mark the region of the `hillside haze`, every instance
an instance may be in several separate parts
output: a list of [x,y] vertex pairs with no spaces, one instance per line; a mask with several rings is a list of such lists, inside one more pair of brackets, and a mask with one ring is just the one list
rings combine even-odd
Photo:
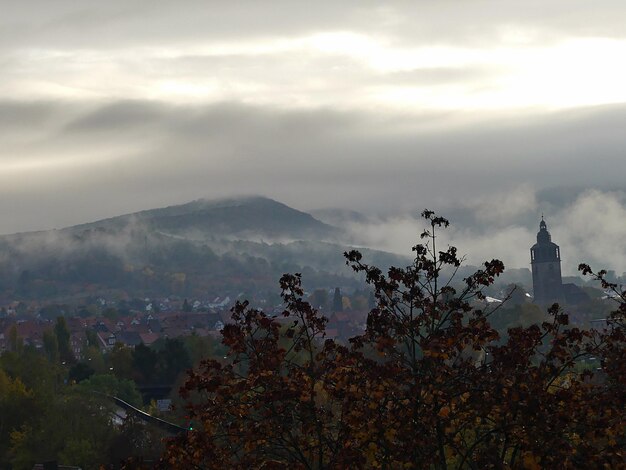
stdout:
[[[245,295],[253,296],[277,290],[277,280],[284,272],[304,272],[309,287],[356,286],[357,279],[344,263],[341,253],[349,248],[348,237],[341,228],[320,221],[309,214],[264,197],[245,197],[212,201],[198,200],[185,204],[143,211],[56,230],[15,234],[0,237],[0,296],[5,300],[72,301],[85,296],[143,297],[175,295],[202,298]],[[401,257],[373,250],[364,250],[370,259],[383,266],[404,261]]]

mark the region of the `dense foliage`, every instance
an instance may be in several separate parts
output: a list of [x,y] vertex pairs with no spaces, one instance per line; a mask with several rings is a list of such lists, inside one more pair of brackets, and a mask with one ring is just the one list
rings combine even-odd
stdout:
[[[91,345],[79,363],[62,344],[67,334],[64,318],[58,318],[54,328],[44,333],[44,351],[22,344],[17,336],[10,349],[0,355],[0,469],[29,470],[37,463],[55,461],[61,465],[77,465],[84,469],[98,469],[102,464],[118,469],[121,462],[131,457],[146,462],[157,459],[162,451],[161,441],[168,433],[161,428],[145,422],[139,416],[119,407],[111,397],[116,397],[135,407],[182,425],[186,424],[185,417],[172,412],[160,413],[149,396],[142,396],[142,392],[152,384],[171,386],[174,400],[186,369],[203,358],[223,356],[222,347],[213,340],[193,335],[183,338],[159,340],[149,347],[141,344],[132,349],[117,343],[111,351],[104,352]],[[93,336],[93,330],[87,330],[88,336]]]
[[[568,326],[568,317],[556,304],[550,308],[548,322],[510,329],[503,339],[488,321],[493,312],[482,302],[483,292],[503,270],[502,262],[493,260],[464,280],[461,288],[453,287],[452,279],[461,262],[454,247],[437,248],[437,231],[449,223],[428,210],[423,212],[430,227],[421,235],[424,242],[413,247],[414,262],[406,268],[392,268],[386,273],[363,262],[360,252],[346,253],[347,262],[374,287],[376,304],[368,316],[366,331],[345,346],[324,337],[326,320],[304,300],[300,275],[286,275],[280,280],[285,308],[282,318],[271,317],[243,302],[233,307],[233,323],[223,329],[223,343],[230,349],[226,360],[205,360],[190,375],[181,392],[194,428],[170,441],[161,463],[164,468],[440,468],[615,468],[624,467],[626,357],[624,329],[625,293],[619,292],[619,307],[612,315],[603,331],[588,331]],[[596,275],[584,265],[581,270],[602,280],[603,271]]]

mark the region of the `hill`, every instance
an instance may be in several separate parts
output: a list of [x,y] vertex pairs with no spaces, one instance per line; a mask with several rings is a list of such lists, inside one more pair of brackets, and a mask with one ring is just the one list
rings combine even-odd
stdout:
[[201,199],[184,204],[134,213],[68,228],[72,233],[92,229],[127,229],[138,224],[143,225],[148,229],[190,238],[207,239],[218,237],[225,237],[233,239],[257,239],[261,237],[284,240],[304,239],[327,240],[337,239],[341,231],[316,219],[309,214],[292,208],[271,199],[262,197],[245,197],[213,201]]
[[[200,298],[243,294],[252,297],[276,290],[278,278],[285,272],[304,272],[307,287],[357,286],[359,281],[343,262],[342,253],[350,247],[342,230],[279,202],[264,197],[248,197],[214,201],[200,200],[180,205],[143,211],[56,230],[0,236],[0,300],[34,300],[47,302],[72,301],[85,296],[115,296],[124,298],[163,297],[173,295]],[[368,249],[367,253],[381,265],[399,264],[401,257]]]

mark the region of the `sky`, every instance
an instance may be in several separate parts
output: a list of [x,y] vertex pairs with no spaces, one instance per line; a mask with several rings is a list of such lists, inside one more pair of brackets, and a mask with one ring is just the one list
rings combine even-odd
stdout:
[[[509,265],[525,265],[542,211],[553,222],[553,236],[572,252],[621,272],[626,270],[626,206],[624,197],[626,100],[626,4],[621,1],[553,0],[496,1],[462,0],[374,2],[366,1],[135,1],[0,1],[0,233],[58,228],[111,216],[198,199],[259,193],[303,210],[338,207],[380,215],[380,224],[371,224],[365,232],[374,245],[400,252],[416,232],[414,214],[425,207],[458,216],[456,233],[475,257],[494,249],[509,256]],[[604,248],[596,253],[583,235],[596,237]],[[572,260],[565,271],[576,271]]]

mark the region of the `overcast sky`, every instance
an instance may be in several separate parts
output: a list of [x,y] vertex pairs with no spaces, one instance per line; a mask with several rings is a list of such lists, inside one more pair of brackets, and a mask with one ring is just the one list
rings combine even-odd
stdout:
[[[518,230],[515,240],[536,232],[536,226],[522,226],[517,214],[536,221],[543,210],[554,209],[553,219],[566,224],[575,208],[623,215],[626,136],[626,4],[622,1],[553,0],[495,1],[277,1],[31,1],[0,0],[0,233],[60,227],[128,212],[206,198],[240,194],[263,194],[304,210],[325,207],[341,207],[373,212],[465,208],[500,235]],[[577,194],[555,206],[539,197],[546,188],[574,188],[601,191],[583,194],[597,202],[590,205]],[[604,194],[616,201],[613,213],[601,203]],[[619,241],[626,222],[612,220]]]

